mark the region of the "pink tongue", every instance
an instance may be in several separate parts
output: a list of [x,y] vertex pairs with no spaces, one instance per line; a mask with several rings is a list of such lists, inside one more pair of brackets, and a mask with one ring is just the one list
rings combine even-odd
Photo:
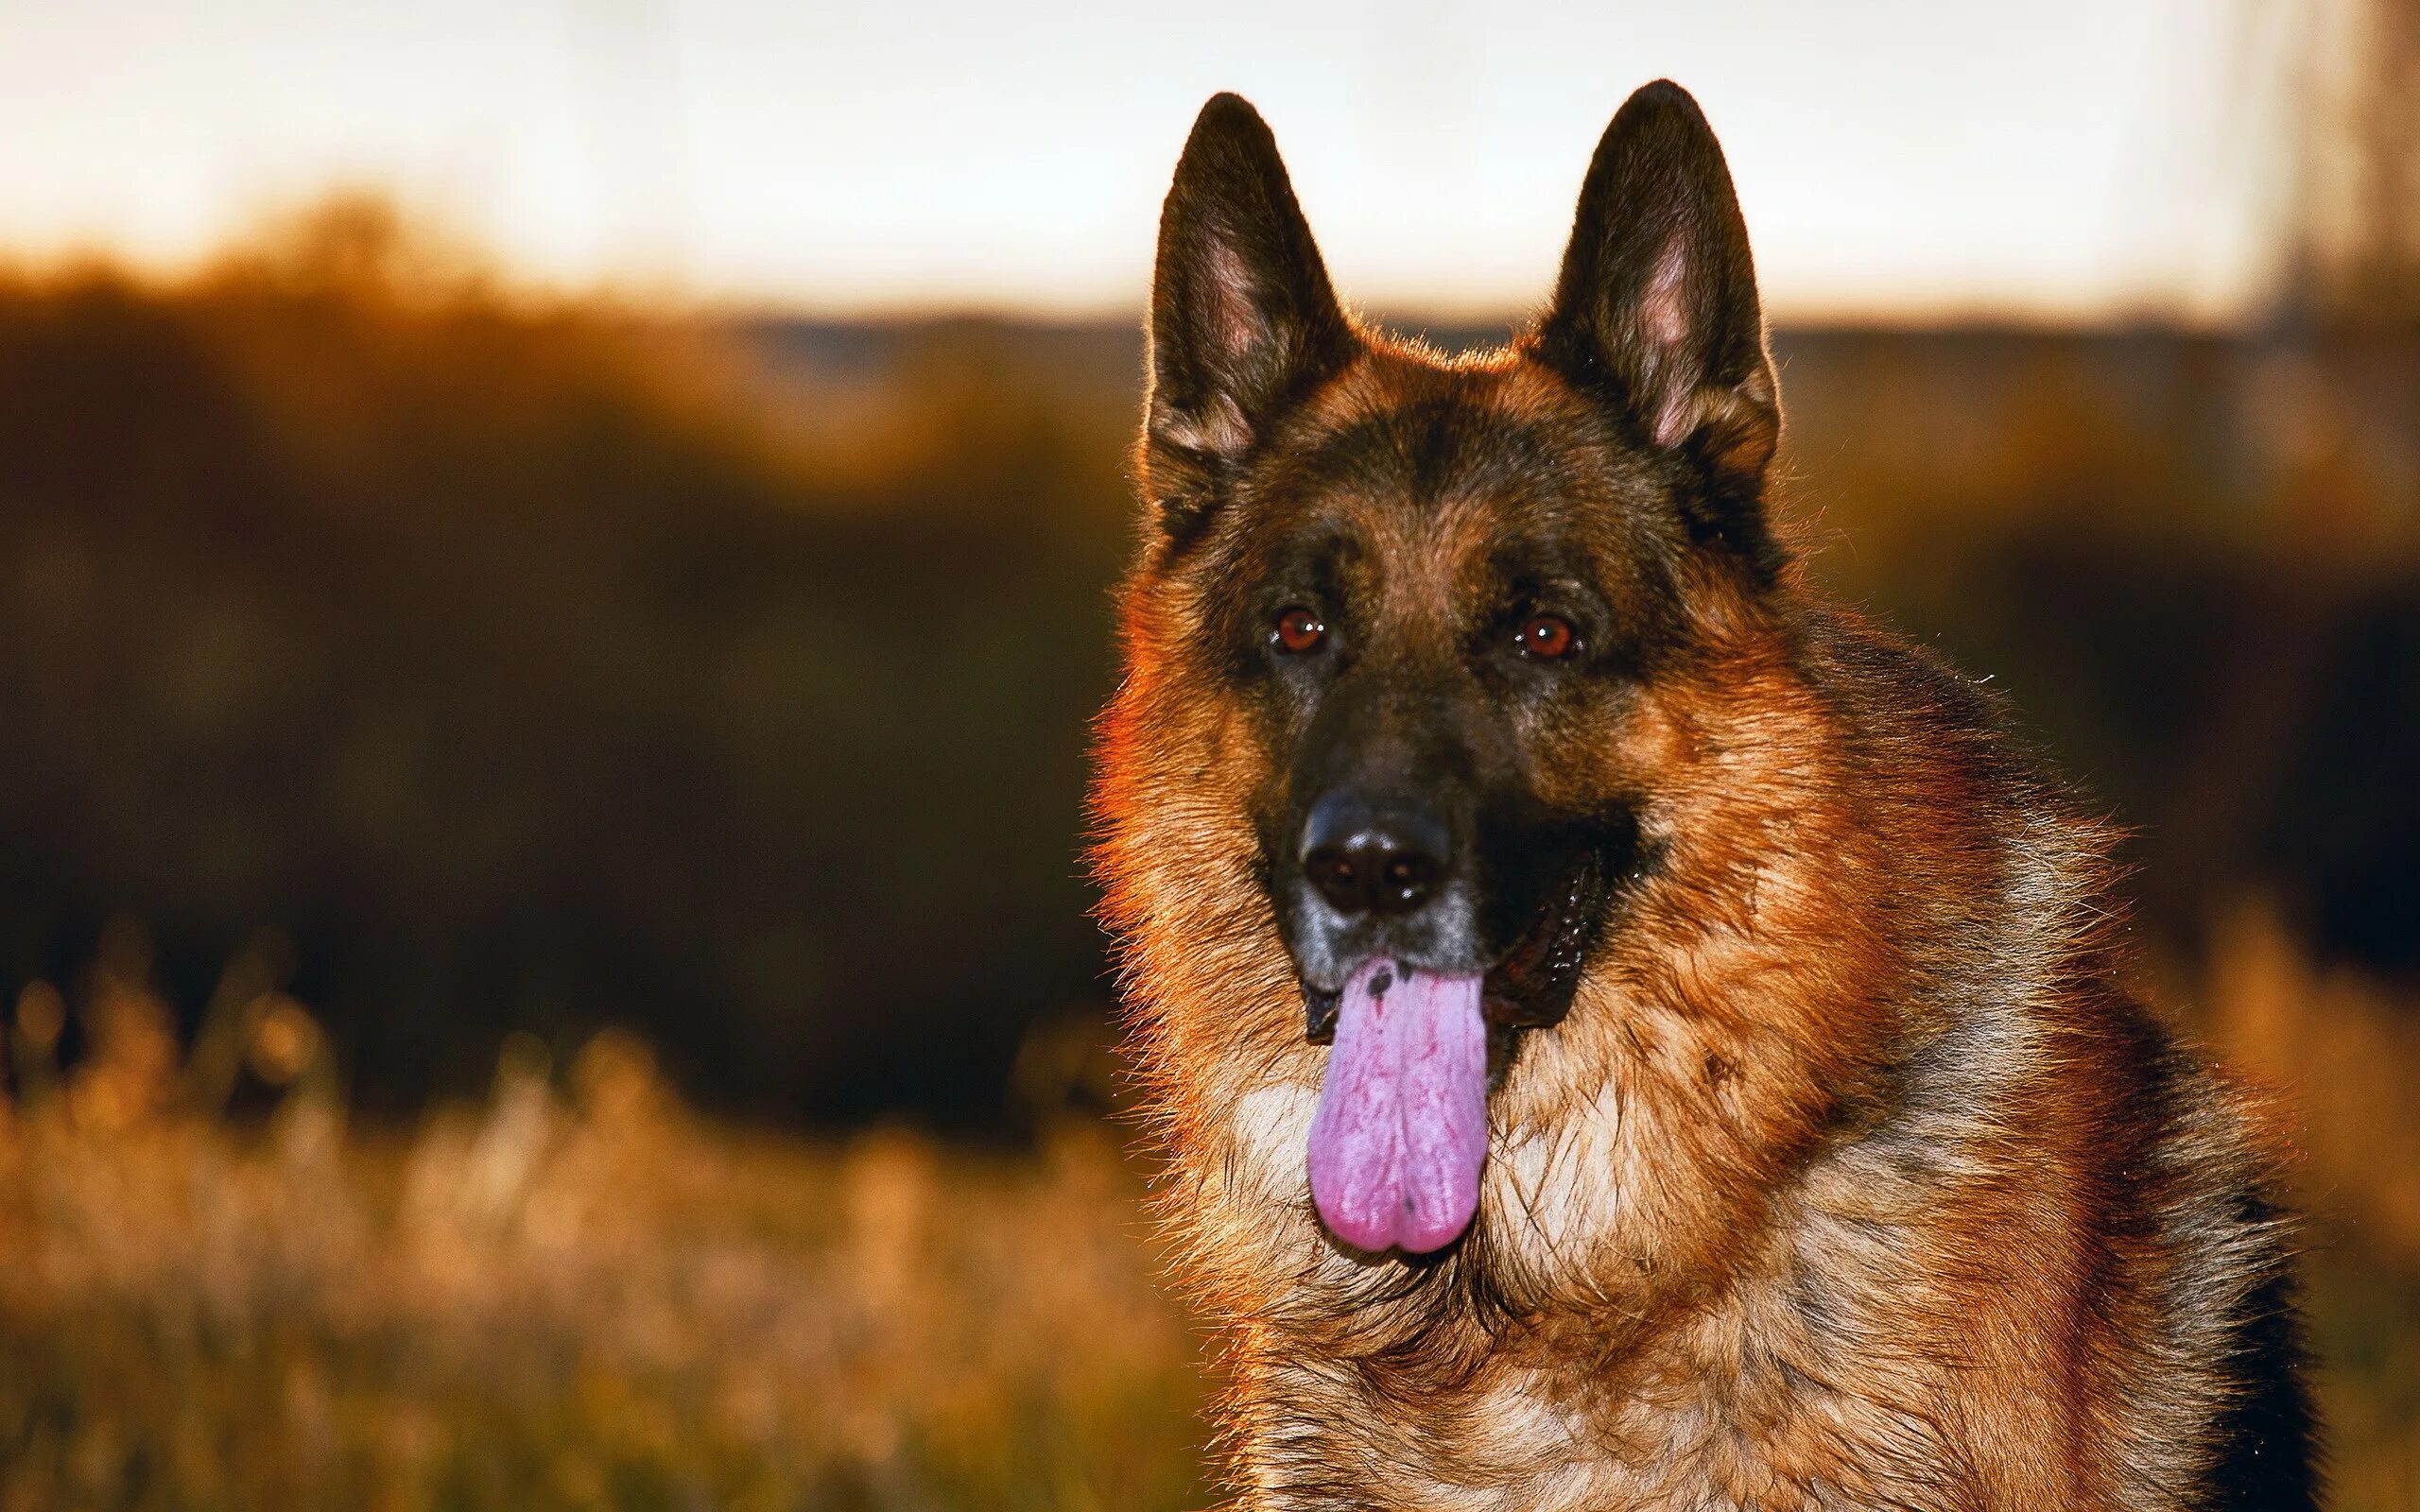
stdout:
[[1486,1035],[1480,1008],[1481,975],[1412,972],[1382,957],[1360,968],[1344,988],[1322,1092],[1309,1133],[1308,1170],[1314,1203],[1331,1233],[1357,1249],[1422,1253],[1441,1248],[1461,1233],[1474,1216],[1486,1145]]

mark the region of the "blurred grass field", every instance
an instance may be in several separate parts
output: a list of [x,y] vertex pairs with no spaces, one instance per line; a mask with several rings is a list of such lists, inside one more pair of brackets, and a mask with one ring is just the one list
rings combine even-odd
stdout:
[[[352,1129],[317,1027],[299,1004],[247,987],[240,965],[189,1051],[122,949],[117,969],[96,969],[78,1007],[95,1051],[62,1077],[46,1058],[61,1029],[61,996],[37,984],[14,1015],[15,1100],[0,1131],[0,1506],[18,1512],[156,1508],[1174,1508],[1199,1501],[1194,1340],[1154,1287],[1131,1172],[1099,1124],[1066,1123],[1021,1156],[946,1149],[902,1131],[825,1144],[720,1126],[683,1108],[638,1041],[609,1030],[558,1067],[534,1039],[508,1040],[488,1102],[441,1109],[410,1134]],[[263,1102],[257,1117],[217,1111],[228,1093]]]
[[[145,976],[141,934],[122,923],[75,995],[37,982],[20,997],[9,1039],[15,1096],[0,1125],[0,1509],[436,1508],[1164,1509],[1202,1503],[1200,1344],[1155,1284],[1136,1172],[1110,1125],[1059,1118],[1024,1152],[951,1148],[897,1129],[830,1143],[723,1125],[686,1110],[639,1040],[609,1029],[560,1063],[532,1037],[508,1040],[487,1101],[443,1108],[407,1133],[351,1127],[325,1041],[310,1016],[239,956],[188,1046]],[[2414,1063],[2410,1018],[2365,982],[2314,972],[2269,915],[2252,912],[2226,933],[2197,1018],[2251,1072],[2305,1103],[2311,1319],[2342,1512],[2398,1512],[2420,1503],[2420,1122],[2398,1071]],[[51,1057],[72,1014],[91,1052],[64,1072]]]

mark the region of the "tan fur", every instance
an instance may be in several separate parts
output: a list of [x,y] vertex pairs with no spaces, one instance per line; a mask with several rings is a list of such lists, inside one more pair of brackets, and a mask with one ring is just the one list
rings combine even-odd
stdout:
[[[1232,1379],[1219,1419],[1230,1478],[1248,1508],[2020,1512],[2305,1512],[2316,1504],[2275,1161],[2246,1103],[2129,992],[2107,834],[2003,736],[1998,708],[1951,669],[1817,598],[1772,529],[1762,493],[1780,422],[1742,220],[1712,131],[1684,91],[1658,82],[1622,107],[1592,161],[1552,308],[1507,350],[1452,358],[1356,327],[1337,306],[1265,125],[1233,95],[1204,107],[1167,202],[1154,290],[1152,387],[1138,466],[1150,521],[1120,607],[1125,677],[1104,720],[1096,791],[1105,919],[1122,939],[1133,1042],[1169,1161],[1159,1210]],[[1305,1152],[1329,1049],[1312,1041],[1293,947],[1334,974],[1333,915],[1305,909],[1305,810],[1337,792],[1337,752],[1374,762],[1377,783],[1495,794],[1497,849],[1453,885],[1467,890],[1544,864],[1607,883],[1587,954],[1554,903],[1526,937],[1555,941],[1569,1011],[1518,1000],[1538,958],[1479,936],[1470,895],[1445,924],[1512,973],[1488,1095],[1489,1150],[1472,1226],[1437,1256],[1366,1255],[1332,1239],[1308,1196]],[[1590,654],[1545,666],[1502,638],[1547,600],[1574,606]],[[1268,620],[1339,611],[1337,648],[1278,659]],[[1580,863],[1557,860],[1555,833],[1596,835]],[[1520,828],[1502,812],[1550,814],[1563,828]]]
[[[1826,662],[1869,635],[1784,585],[1777,607],[1721,602],[1707,650],[1615,726],[1564,732],[1558,782],[1652,794],[1647,823],[1671,860],[1631,899],[1560,1027],[1533,1035],[1491,1101],[1495,1144],[1476,1228],[1433,1275],[1352,1256],[1327,1240],[1305,1201],[1303,1149],[1325,1051],[1304,1041],[1300,995],[1253,868],[1248,803],[1274,763],[1218,678],[1191,653],[1202,590],[1143,563],[1125,599],[1128,677],[1108,716],[1099,798],[1109,918],[1124,936],[1137,1041],[1173,1160],[1162,1204],[1193,1294],[1226,1339],[1233,1377],[1226,1437],[1251,1505],[1418,1508],[2143,1508],[2177,1505],[2199,1469],[2188,1422],[2214,1410],[2219,1386],[2193,1379],[2212,1330],[2251,1285],[2270,1236],[2246,1231],[2235,1252],[2189,1253],[2178,1239],[2264,1172],[2235,1093],[2198,1069],[2179,1074],[2177,1122],[2139,1130],[2112,1116],[2151,1025],[2113,978],[2105,834],[2001,773],[1993,736],[1949,713],[1865,691],[1843,708]],[[1530,416],[1572,399],[1514,360],[1447,369],[1390,351],[1357,364],[1311,406],[1321,430],[1448,380]],[[1463,500],[1421,522],[1371,505],[1393,592],[1437,614],[1501,501]],[[1912,958],[1949,941],[1973,958],[1961,978],[1911,993]],[[2152,1205],[2132,1215],[2100,1206],[2114,1183]]]

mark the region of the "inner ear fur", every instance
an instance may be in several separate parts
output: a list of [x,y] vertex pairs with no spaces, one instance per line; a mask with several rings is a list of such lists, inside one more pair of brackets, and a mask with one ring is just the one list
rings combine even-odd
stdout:
[[1779,436],[1779,407],[1746,230],[1721,147],[1691,95],[1664,79],[1636,91],[1616,114],[1596,149],[1582,192],[1552,302],[1533,339],[1533,353],[1607,408],[1632,442],[1685,463],[1684,518],[1696,537],[1729,546],[1763,575],[1776,569],[1780,554],[1765,520],[1762,493]]
[[1145,462],[1149,491],[1171,535],[1188,531],[1212,504],[1222,482],[1289,405],[1350,360],[1358,339],[1339,303],[1269,129],[1254,109],[1238,95],[1221,93],[1207,102],[1195,122],[1166,199],[1160,228],[1149,327],[1150,374]]

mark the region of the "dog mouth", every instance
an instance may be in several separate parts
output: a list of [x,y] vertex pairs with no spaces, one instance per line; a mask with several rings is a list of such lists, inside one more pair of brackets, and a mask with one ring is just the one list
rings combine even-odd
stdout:
[[1527,928],[1485,971],[1434,969],[1381,953],[1360,961],[1335,994],[1305,992],[1308,1036],[1331,1045],[1307,1138],[1306,1167],[1313,1204],[1330,1235],[1362,1253],[1431,1254],[1449,1246],[1467,1230],[1477,1212],[1489,1137],[1488,1102],[1524,1032],[1556,1023],[1567,1013],[1606,898],[1605,869],[1600,854],[1589,850],[1562,871]]
[[[1488,1029],[1491,1072],[1499,1074],[1521,1030],[1554,1026],[1567,1015],[1602,916],[1609,889],[1606,860],[1599,849],[1582,850],[1561,873],[1527,926],[1481,974],[1478,1004]],[[1307,1040],[1314,1044],[1333,1044],[1343,989],[1325,990],[1302,983]]]

